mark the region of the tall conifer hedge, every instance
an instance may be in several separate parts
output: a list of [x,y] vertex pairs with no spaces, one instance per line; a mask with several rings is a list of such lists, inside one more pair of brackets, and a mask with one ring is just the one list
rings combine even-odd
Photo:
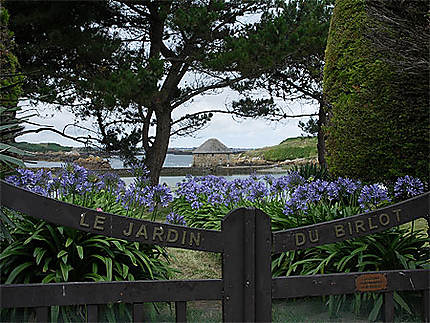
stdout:
[[[423,178],[428,182],[429,166],[429,128],[430,124],[429,113],[429,91],[422,91],[422,80],[412,79],[406,74],[402,74],[396,66],[386,60],[383,52],[376,50],[366,35],[372,22],[366,12],[366,0],[342,0],[336,2],[330,28],[326,52],[323,89],[329,108],[329,123],[326,129],[328,158],[328,167],[334,175],[345,176],[370,181],[390,180],[407,174]],[[393,37],[397,36],[393,30]],[[428,84],[428,71],[426,78]]]

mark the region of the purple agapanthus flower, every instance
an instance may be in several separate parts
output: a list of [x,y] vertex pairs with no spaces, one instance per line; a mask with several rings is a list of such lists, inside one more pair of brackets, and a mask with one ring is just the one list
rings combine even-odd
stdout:
[[143,202],[148,208],[151,213],[157,205],[162,205],[160,206],[166,207],[173,200],[173,196],[170,188],[166,185],[159,185],[153,186],[148,186],[144,188],[142,192]]
[[305,183],[305,179],[296,172],[290,172],[288,175],[280,177],[274,180],[270,188],[271,193],[276,195],[277,194],[280,198],[284,199],[288,197],[290,193],[300,185],[302,185]]
[[268,196],[270,192],[265,182],[261,181],[257,179],[254,179],[249,185],[246,193],[247,193],[246,199],[253,202],[260,201],[267,197]]
[[362,185],[360,181],[355,181],[348,178],[344,178],[340,177],[335,182],[339,188],[339,190],[341,194],[346,193],[351,195],[356,193],[357,192],[361,190]]
[[361,193],[358,200],[360,206],[364,211],[368,211],[378,207],[382,202],[390,202],[391,200],[388,194],[387,189],[377,184],[373,184],[371,185],[366,185],[362,187]]
[[35,172],[31,170],[27,169],[17,169],[17,175],[8,176],[5,180],[11,184],[45,196],[49,196],[53,185],[53,179],[51,171],[39,170]]
[[130,172],[135,178],[135,185],[138,187],[143,188],[149,185],[150,185],[149,173],[150,173],[145,164],[144,161],[136,161],[130,165],[131,169]]
[[114,193],[112,192],[118,193],[124,190],[125,189],[125,185],[124,181],[122,181],[118,174],[112,173],[104,173],[99,180],[96,185],[98,190],[105,190],[109,192]]
[[307,187],[307,199],[308,203],[312,203],[316,202],[321,201],[327,196],[327,191],[329,186],[329,182],[322,180],[318,179],[306,185]]
[[137,189],[135,183],[131,183],[126,190],[122,194],[117,196],[117,202],[121,201],[121,203],[124,208],[128,210],[133,208],[134,207],[139,206],[143,203],[141,195],[141,191]]
[[[84,167],[80,166],[76,164],[66,164],[63,168],[59,177],[55,181],[58,188],[61,194],[65,195],[70,194],[84,194],[91,191],[95,186],[96,182],[98,182],[98,178],[93,177],[97,175],[92,174]],[[91,181],[89,180],[89,176],[91,177]]]
[[405,199],[413,197],[421,194],[424,193],[424,186],[422,182],[419,178],[415,178],[407,175],[406,176],[398,178],[394,186],[394,194],[396,198],[400,198]]
[[308,207],[308,184],[304,184],[298,186],[291,195],[290,199],[286,201],[284,208],[283,213],[288,216],[300,211],[305,212],[307,211]]
[[172,224],[186,226],[186,221],[184,217],[184,216],[179,215],[173,212],[170,212],[166,217],[166,221],[164,221],[168,224]]

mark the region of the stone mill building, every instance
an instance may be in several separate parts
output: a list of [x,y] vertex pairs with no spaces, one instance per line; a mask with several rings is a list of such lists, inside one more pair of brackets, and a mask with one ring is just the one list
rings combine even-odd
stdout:
[[211,167],[229,164],[231,155],[232,155],[232,150],[216,139],[212,138],[207,140],[200,146],[193,151],[193,166],[200,167]]

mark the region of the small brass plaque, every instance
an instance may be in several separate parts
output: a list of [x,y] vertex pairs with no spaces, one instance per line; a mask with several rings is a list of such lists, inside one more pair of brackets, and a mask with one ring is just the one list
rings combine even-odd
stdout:
[[387,288],[387,280],[385,275],[383,274],[363,274],[356,278],[355,282],[356,288],[356,290],[361,292],[376,291],[382,290]]

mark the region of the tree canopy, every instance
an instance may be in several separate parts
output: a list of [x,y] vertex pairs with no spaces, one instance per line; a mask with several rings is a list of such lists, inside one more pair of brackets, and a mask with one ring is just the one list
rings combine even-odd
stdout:
[[[8,9],[15,18],[11,25],[18,44],[18,56],[28,77],[24,88],[29,98],[68,107],[79,117],[94,117],[97,122],[101,143],[111,150],[119,150],[129,155],[142,145],[153,184],[157,182],[167,150],[170,136],[193,133],[209,122],[214,113],[229,113],[244,117],[288,117],[283,111],[279,111],[271,99],[251,100],[247,97],[225,110],[219,109],[187,113],[187,105],[194,97],[229,87],[243,92],[244,84],[266,74],[268,80],[271,74],[290,63],[289,58],[294,56],[296,65],[287,70],[292,75],[300,66],[299,58],[316,62],[319,58],[311,53],[318,40],[315,36],[318,26],[303,1],[296,0],[286,3],[275,1],[216,1],[171,1],[43,2],[35,1],[7,2]],[[311,74],[291,79],[293,84],[315,75]],[[179,118],[174,119],[173,111],[182,111]]]

